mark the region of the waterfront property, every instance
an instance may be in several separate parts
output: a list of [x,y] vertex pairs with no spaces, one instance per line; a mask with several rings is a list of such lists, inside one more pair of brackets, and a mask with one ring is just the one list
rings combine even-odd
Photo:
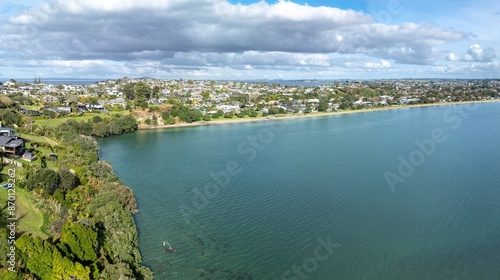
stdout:
[[0,127],[0,149],[1,147],[3,153],[9,155],[21,155],[24,151],[24,140],[17,137],[17,135],[12,128],[4,127]]

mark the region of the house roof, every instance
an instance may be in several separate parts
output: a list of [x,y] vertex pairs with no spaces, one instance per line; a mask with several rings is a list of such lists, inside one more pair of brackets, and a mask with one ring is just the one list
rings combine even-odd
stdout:
[[28,151],[26,151],[23,155],[24,158],[32,158],[36,157],[32,152]]
[[21,139],[15,139],[11,137],[1,136],[0,137],[0,147],[5,147],[14,148],[22,145],[23,144],[23,140]]
[[11,139],[10,137],[0,136],[0,146],[6,146],[6,145]]
[[7,127],[0,127],[0,131],[5,131],[6,130],[10,131],[14,131],[14,129]]

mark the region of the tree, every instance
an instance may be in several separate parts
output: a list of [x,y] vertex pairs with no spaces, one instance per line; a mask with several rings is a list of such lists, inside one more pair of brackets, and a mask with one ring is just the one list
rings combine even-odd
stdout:
[[92,126],[92,133],[94,136],[101,137],[105,137],[109,135],[109,131],[110,129],[108,124],[103,122],[98,122],[100,123],[94,123]]
[[52,271],[53,279],[90,279],[91,271],[89,267],[84,266],[78,262],[74,262],[61,254],[58,249],[54,249],[52,257],[53,259],[52,267]]
[[20,253],[21,260],[23,259],[27,269],[32,273],[41,279],[54,279],[52,274],[53,262],[53,252],[55,248],[48,240],[43,240],[39,237],[32,237],[28,235],[24,234],[16,240],[16,246]]
[[324,101],[320,101],[318,107],[318,111],[321,112],[325,112],[328,108],[329,107],[328,102]]
[[5,109],[0,111],[0,117],[2,122],[2,126],[11,126],[18,123],[21,118],[21,116],[19,116],[19,114],[11,109]]
[[54,111],[50,110],[43,110],[42,114],[50,118],[55,118],[56,114]]
[[100,179],[106,182],[119,182],[119,179],[115,173],[113,172],[112,167],[107,161],[99,160],[100,161],[91,164],[91,170],[95,176],[96,176]]
[[278,109],[281,109],[277,107],[273,107],[269,109],[268,112],[270,115],[277,114],[281,111]]
[[102,121],[102,118],[98,115],[96,115],[92,117],[92,122],[94,123],[98,123]]
[[159,97],[160,89],[160,87],[156,85],[155,85],[152,90],[151,94],[154,99],[155,97],[155,99]]
[[70,190],[76,187],[77,183],[77,179],[75,175],[71,172],[67,166],[60,166],[58,174],[59,172],[60,181],[59,186],[62,190],[67,191],[65,190]]
[[7,96],[3,95],[1,96],[0,97],[0,107],[9,107],[13,105],[13,102],[11,98]]
[[210,121],[211,120],[211,116],[209,114],[205,114],[205,116],[204,114],[202,118],[203,120],[204,121]]
[[163,120],[164,124],[172,125],[175,124],[175,119],[172,117],[168,117],[168,118]]
[[135,95],[136,93],[135,99],[142,101],[144,101],[150,99],[152,91],[150,87],[144,82],[140,81],[142,82],[138,82],[135,86]]
[[75,255],[77,259],[83,262],[88,262],[93,263],[97,258],[97,235],[96,231],[89,227],[79,223],[75,223],[68,221],[63,228],[61,237],[61,241],[71,253]]
[[126,98],[126,99],[131,100],[135,98],[135,84],[133,83],[128,83],[123,86],[122,91]]
[[187,112],[185,121],[189,123],[196,122],[200,120],[202,118],[203,114],[198,110],[192,110]]
[[59,185],[59,174],[54,171],[50,169],[46,168],[41,168],[36,170],[33,174],[29,175],[26,181],[26,188],[31,191],[31,190],[40,188],[44,190],[45,194],[49,192]]
[[148,108],[149,106],[148,102],[145,100],[140,99],[136,99],[135,101],[135,105],[139,107],[144,110]]

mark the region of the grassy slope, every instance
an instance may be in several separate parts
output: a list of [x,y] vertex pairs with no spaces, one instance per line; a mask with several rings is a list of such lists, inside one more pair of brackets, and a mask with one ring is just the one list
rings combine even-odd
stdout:
[[[58,145],[59,144],[55,141],[47,137],[43,136],[39,136],[27,134],[21,134],[20,137],[29,141],[27,144],[26,142],[26,148],[31,151],[32,147],[33,146],[29,142],[48,143],[49,145],[54,146]],[[49,158],[49,156],[52,152],[50,149],[41,147],[36,148],[36,150],[40,151],[47,158]],[[39,165],[39,159],[36,160],[32,162],[29,162],[21,158],[21,159],[16,160],[24,164],[35,165]],[[53,170],[57,170],[55,163],[49,160],[46,160],[47,167]]]
[[[44,233],[40,229],[43,224],[43,216],[40,211],[33,206],[33,197],[30,193],[25,190],[20,188],[16,188],[15,198],[16,196],[15,205],[16,209],[15,211],[17,216],[21,217],[17,222],[17,232],[25,232],[46,239],[48,236]],[[8,191],[0,188],[0,207],[4,207],[7,203]],[[7,168],[2,169],[2,173],[6,172]]]
[[58,143],[51,139],[47,137],[43,136],[39,136],[27,134],[21,134],[20,137],[29,141],[35,142],[39,142],[43,143],[44,142],[49,144],[53,146],[58,145]]
[[86,122],[92,118],[93,116],[100,115],[98,116],[104,117],[111,114],[126,114],[129,112],[127,111],[109,111],[111,112],[95,113],[86,113],[82,116],[67,116],[58,118],[50,119],[39,119],[35,120],[35,124],[47,126],[52,127],[54,127],[70,119],[77,121],[82,121]]

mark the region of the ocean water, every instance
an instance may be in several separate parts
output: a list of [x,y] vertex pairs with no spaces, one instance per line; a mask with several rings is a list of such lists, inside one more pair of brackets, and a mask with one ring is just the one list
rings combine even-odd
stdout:
[[[138,132],[100,140],[101,158],[109,161],[123,182],[134,190],[141,211],[135,216],[143,259],[159,279],[437,279],[445,280],[500,279],[500,103],[413,108],[324,117],[196,127]],[[166,240],[176,249],[177,253],[166,253],[162,245]]]

